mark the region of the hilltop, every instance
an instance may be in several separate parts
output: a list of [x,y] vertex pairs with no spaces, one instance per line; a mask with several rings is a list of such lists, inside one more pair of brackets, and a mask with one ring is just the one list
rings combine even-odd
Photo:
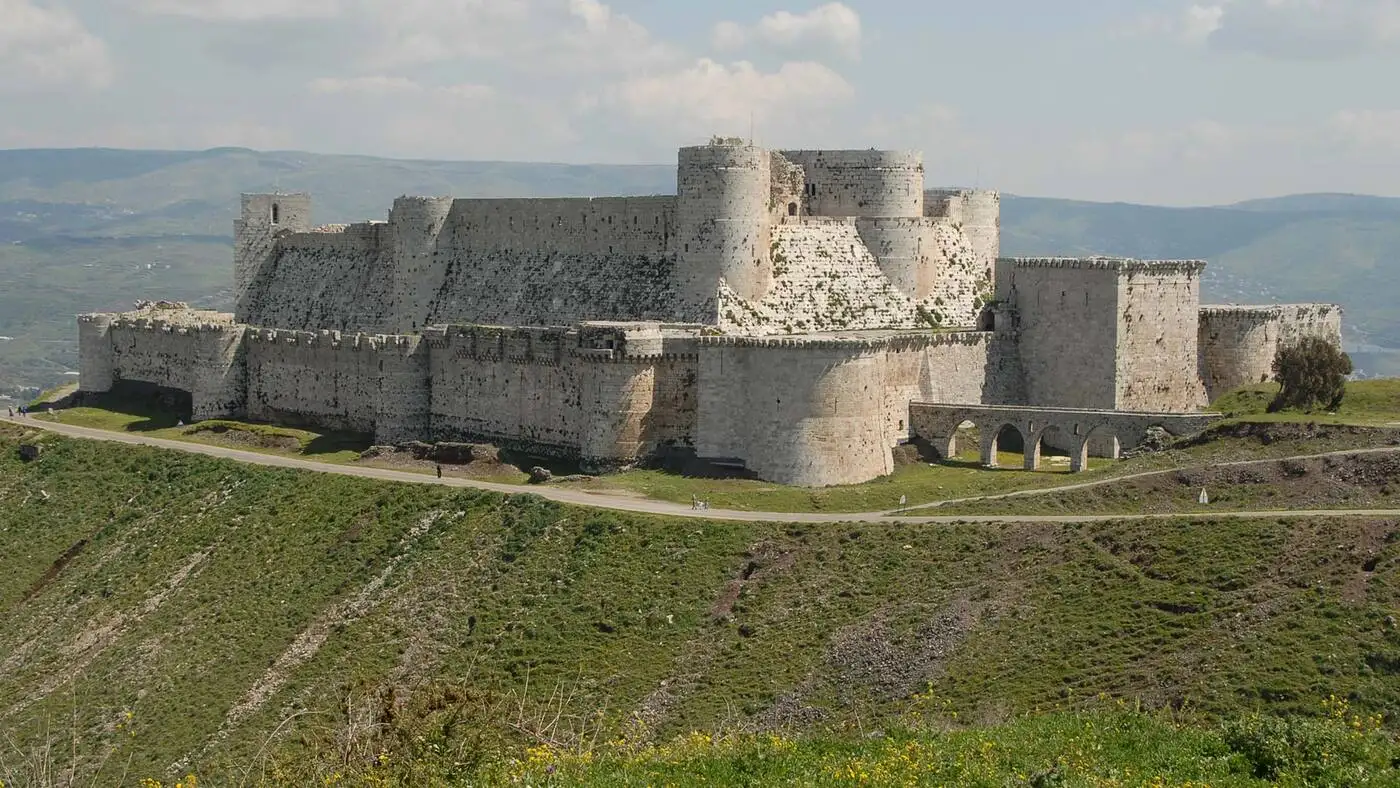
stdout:
[[[128,775],[241,774],[270,763],[341,768],[374,760],[466,758],[462,770],[548,740],[566,748],[626,736],[661,742],[691,730],[871,731],[921,709],[944,725],[999,724],[1029,713],[1143,703],[1196,725],[1258,709],[1321,717],[1327,696],[1345,697],[1360,715],[1400,708],[1400,634],[1395,625],[1400,534],[1394,522],[1347,518],[980,525],[737,523],[619,514],[550,503],[537,497],[388,483],[239,464],[180,453],[35,434],[0,424],[0,669],[0,722],[11,734],[5,765],[77,751],[79,771],[103,783]],[[19,459],[19,443],[41,446],[37,461]],[[1015,724],[1004,737],[1031,736]]]
[[[224,148],[206,151],[46,150],[0,151],[0,338],[0,395],[19,387],[44,388],[61,382],[77,365],[73,315],[80,312],[125,309],[137,298],[168,298],[224,309],[231,303],[231,228],[239,192],[279,189],[312,191],[319,221],[334,222],[382,218],[394,197],[404,194],[451,194],[459,196],[566,196],[674,193],[672,164],[635,166],[415,161]],[[1400,347],[1400,322],[1387,295],[1400,289],[1400,200],[1356,195],[1297,195],[1221,207],[1173,208],[1008,196],[1003,201],[1003,253],[1208,258],[1212,263],[1203,286],[1207,302],[1336,301],[1347,307],[1348,340],[1356,345],[1357,367],[1371,374],[1400,374],[1393,348]]]

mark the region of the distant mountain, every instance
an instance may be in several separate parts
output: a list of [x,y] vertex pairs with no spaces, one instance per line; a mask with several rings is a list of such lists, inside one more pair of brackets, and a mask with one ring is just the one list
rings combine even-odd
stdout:
[[[342,222],[385,217],[393,198],[406,194],[473,196],[577,196],[675,193],[674,164],[632,166],[420,161],[224,148],[203,151],[140,151],[101,149],[0,151],[0,393],[16,387],[49,386],[77,367],[72,315],[82,311],[126,308],[135,298],[171,298],[227,308],[231,278],[231,230],[240,192],[280,189],[312,192],[317,222]],[[1353,344],[1400,349],[1400,314],[1391,295],[1400,291],[1400,199],[1342,194],[1314,194],[1270,198],[1217,207],[1175,208],[1010,196],[1003,200],[1003,253],[1010,255],[1111,254],[1155,258],[1203,258],[1212,262],[1204,281],[1205,298],[1214,302],[1335,301],[1346,306],[1348,338]],[[1400,374],[1400,353],[1368,348],[1355,356],[1367,371]]]

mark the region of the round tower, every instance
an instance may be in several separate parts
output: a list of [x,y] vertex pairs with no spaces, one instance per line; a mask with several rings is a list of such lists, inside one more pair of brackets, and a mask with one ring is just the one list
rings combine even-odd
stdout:
[[885,151],[873,150],[799,150],[781,152],[784,157],[803,168],[806,180],[806,193],[810,214],[814,216],[883,218],[915,218],[924,216],[924,169],[922,153],[915,151]]
[[419,332],[428,318],[433,299],[441,288],[446,271],[447,256],[435,255],[442,231],[446,223],[454,201],[451,197],[406,197],[395,199],[389,215],[392,241],[391,283],[388,289],[392,299],[384,330],[391,333],[409,334]]
[[1000,193],[992,190],[970,190],[963,193],[961,216],[963,232],[982,266],[990,277],[995,278],[996,263],[1000,253]]
[[679,150],[676,249],[679,257],[677,288],[683,320],[707,323],[717,323],[716,296],[721,277],[738,296],[753,301],[763,298],[772,284],[770,249],[770,154],[765,150],[746,144],[725,142]]

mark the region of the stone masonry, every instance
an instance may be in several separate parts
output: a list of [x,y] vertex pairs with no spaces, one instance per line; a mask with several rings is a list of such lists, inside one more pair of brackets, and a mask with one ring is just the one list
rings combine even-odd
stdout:
[[382,222],[315,226],[309,194],[245,194],[235,229],[235,312],[227,315],[160,303],[120,315],[80,316],[81,390],[100,393],[133,382],[186,393],[192,419],[223,417],[315,425],[370,434],[379,442],[479,440],[606,470],[665,457],[696,458],[739,467],[772,482],[816,486],[862,482],[892,471],[892,447],[916,437],[910,404],[1066,408],[1105,414],[1094,434],[1145,421],[1196,412],[1212,396],[1265,375],[1278,342],[1312,332],[1340,342],[1339,307],[1199,307],[1200,261],[999,259],[999,197],[995,192],[925,188],[921,154],[889,151],[773,151],[719,139],[679,151],[676,194],[625,198],[464,200],[441,197],[400,197]]

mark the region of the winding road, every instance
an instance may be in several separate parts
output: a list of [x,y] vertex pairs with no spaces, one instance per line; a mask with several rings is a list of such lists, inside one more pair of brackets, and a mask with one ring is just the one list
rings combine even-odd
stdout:
[[[34,417],[7,417],[0,412],[0,421],[77,438],[154,447],[233,460],[257,465],[295,469],[398,482],[478,489],[513,495],[528,494],[563,503],[642,514],[724,521],[811,523],[869,522],[946,524],[961,523],[1081,523],[1130,520],[1163,520],[1197,517],[1249,519],[1358,516],[1367,517],[1400,517],[1400,509],[1247,511],[1198,514],[1041,515],[908,515],[900,512],[917,511],[953,503],[1054,493],[1173,472],[1178,469],[1153,471],[1077,484],[940,502],[898,510],[844,513],[770,512],[717,509],[695,510],[685,505],[639,497],[545,486],[528,487],[455,477],[438,478],[432,475],[370,467],[333,464],[237,449],[57,423]],[[1230,466],[1332,456],[1400,452],[1400,446],[1338,451],[1292,457],[1219,463],[1209,467]]]

